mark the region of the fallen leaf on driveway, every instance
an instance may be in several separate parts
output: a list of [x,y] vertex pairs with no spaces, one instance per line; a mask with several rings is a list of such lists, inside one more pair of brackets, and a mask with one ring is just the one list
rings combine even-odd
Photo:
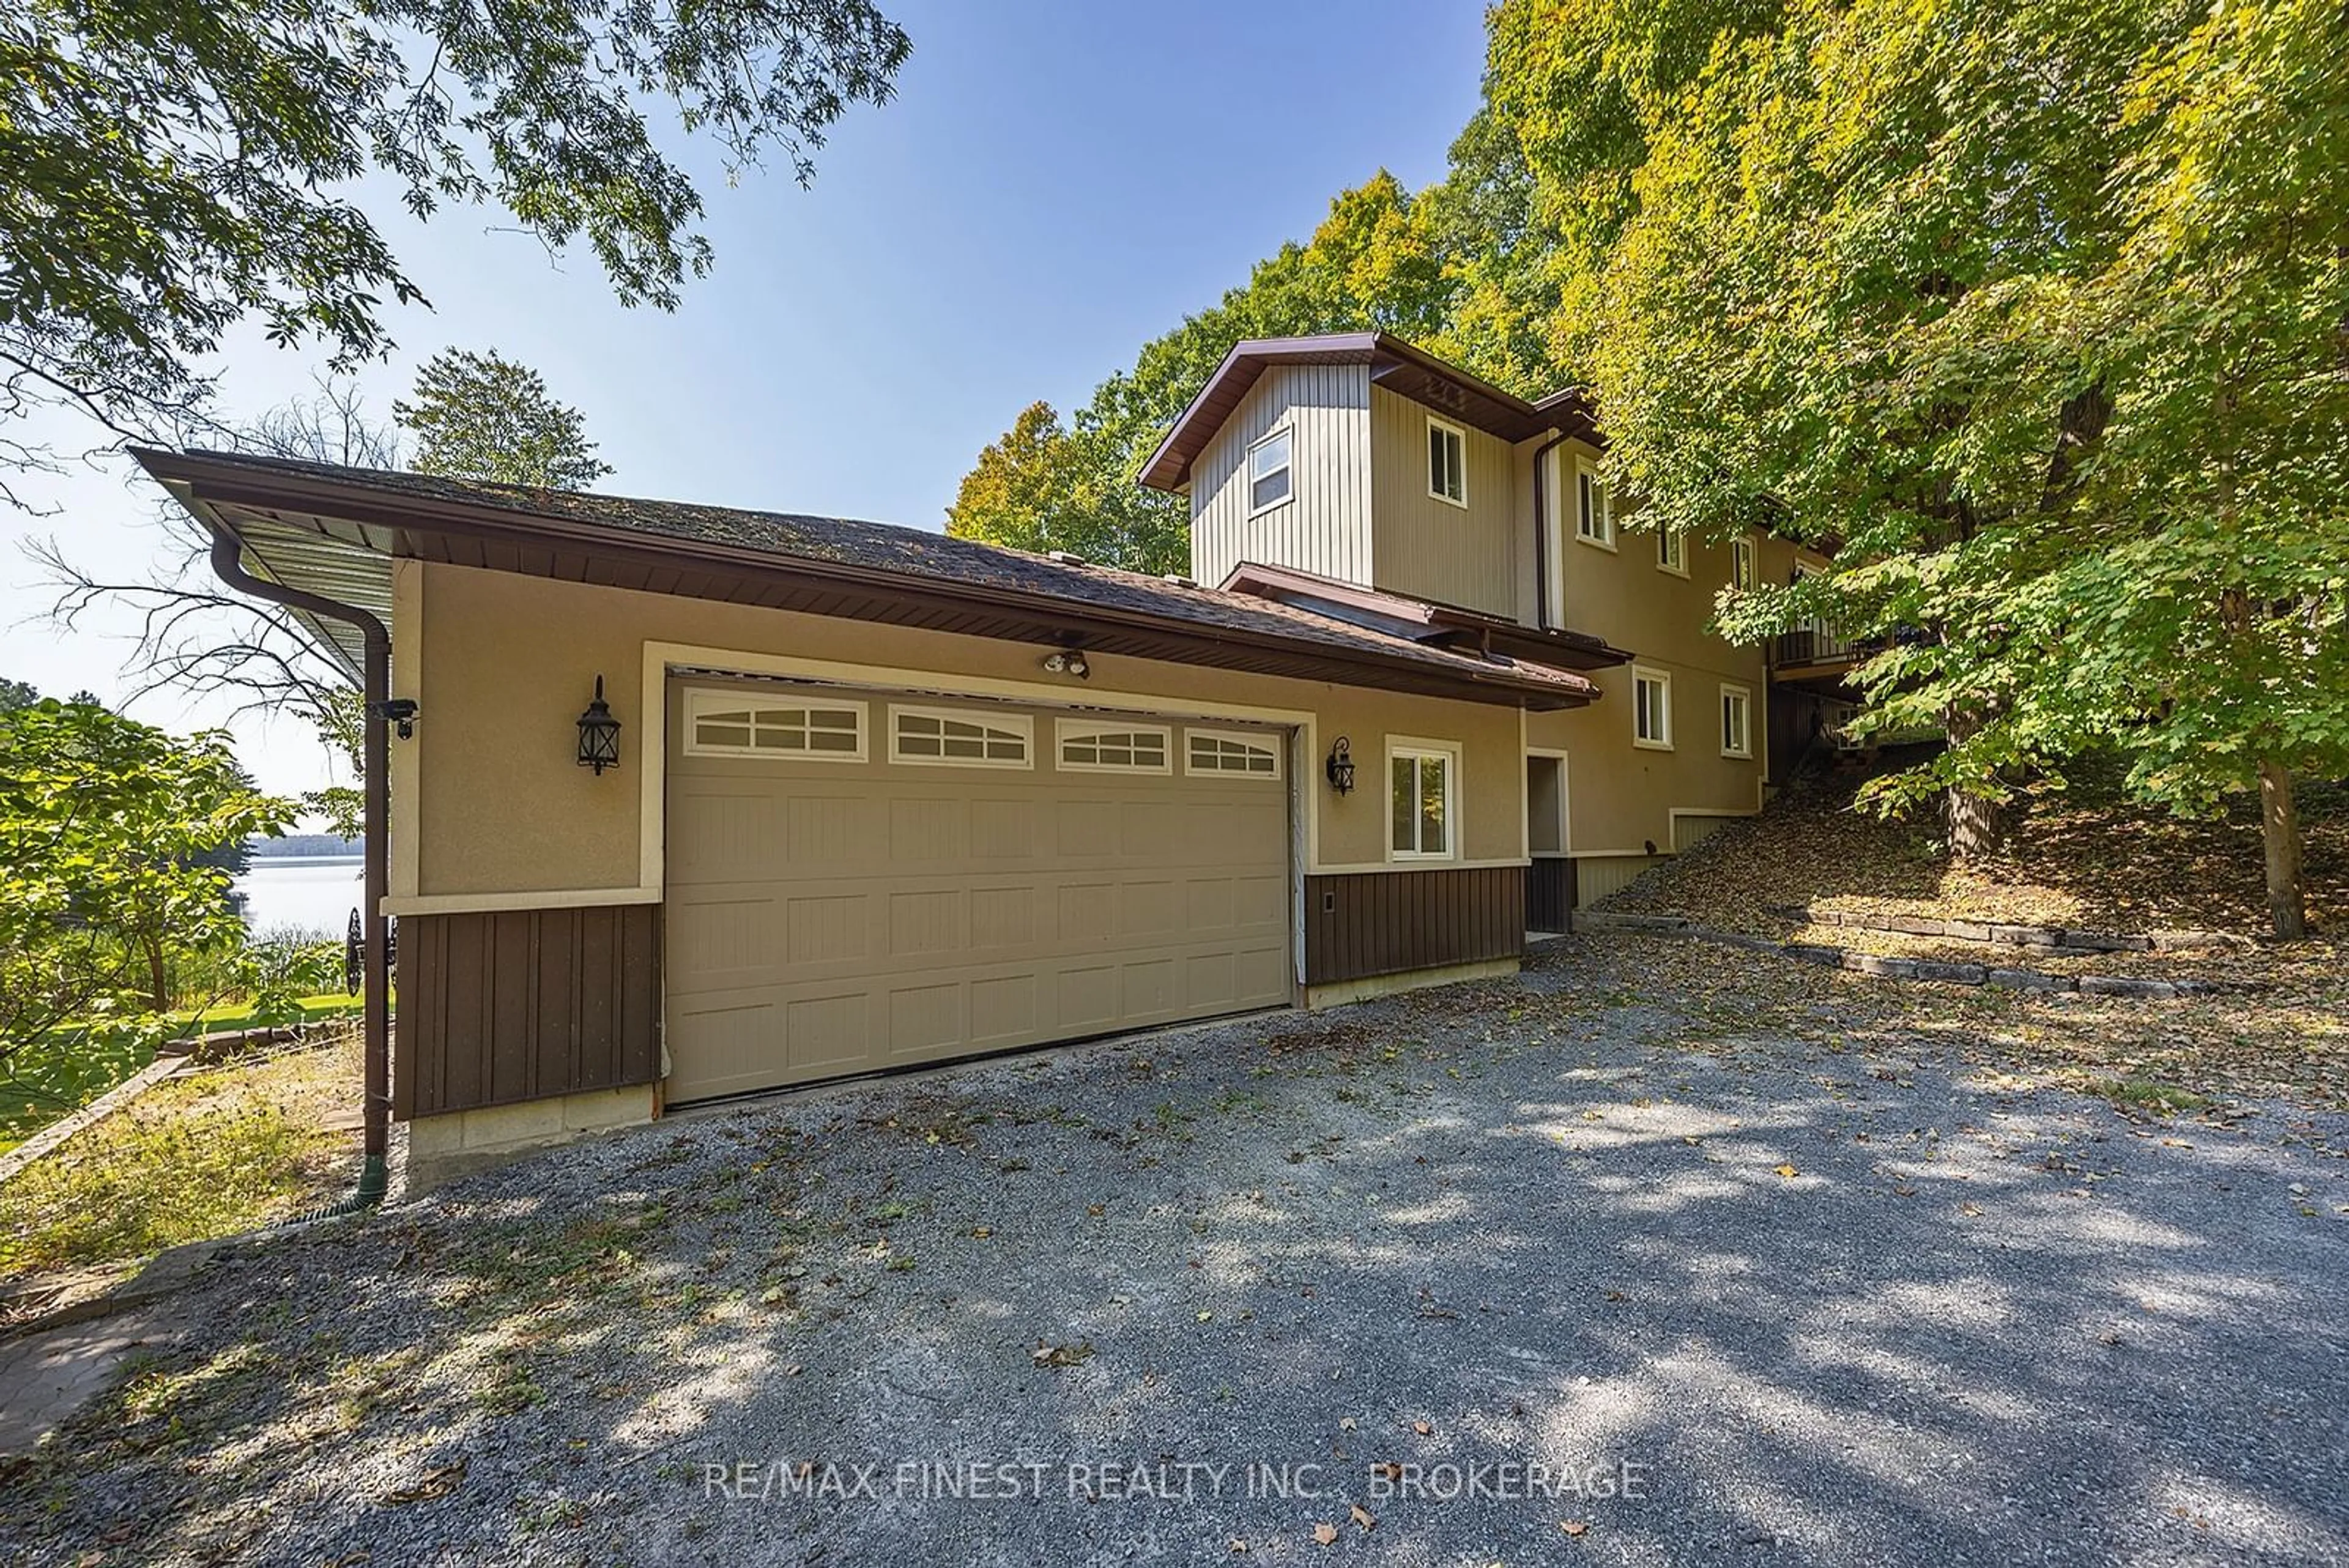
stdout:
[[1316,1523],[1313,1532],[1314,1541],[1325,1547],[1333,1544],[1338,1539],[1339,1532],[1335,1525],[1326,1522]]
[[1383,1461],[1371,1466],[1372,1472],[1391,1480],[1400,1480],[1403,1472],[1402,1468],[1400,1463],[1390,1461]]
[[1088,1339],[1076,1345],[1048,1345],[1040,1338],[1030,1356],[1037,1366],[1058,1368],[1078,1366],[1093,1355],[1096,1349]]
[[1232,1537],[1229,1541],[1229,1546],[1232,1552],[1236,1554],[1245,1554],[1249,1549],[1247,1543],[1243,1538]]
[[1430,1423],[1423,1420],[1412,1423],[1412,1428],[1416,1434],[1423,1437],[1432,1435],[1433,1428]]
[[1775,1174],[1785,1179],[1792,1179],[1799,1175],[1798,1168],[1790,1163],[1783,1163],[1775,1168]]
[[1586,1533],[1589,1527],[1588,1521],[1564,1521],[1560,1522],[1561,1531],[1570,1537],[1579,1537]]
[[1350,1505],[1350,1517],[1363,1532],[1367,1532],[1374,1528],[1376,1521],[1375,1517],[1359,1504]]
[[417,1484],[390,1492],[386,1500],[392,1504],[406,1504],[436,1499],[447,1495],[465,1478],[469,1461],[461,1459],[450,1464],[428,1469]]
[[1961,1203],[1959,1207],[1959,1212],[1965,1217],[1978,1217],[1983,1212],[1982,1209],[1974,1203],[1969,1201]]

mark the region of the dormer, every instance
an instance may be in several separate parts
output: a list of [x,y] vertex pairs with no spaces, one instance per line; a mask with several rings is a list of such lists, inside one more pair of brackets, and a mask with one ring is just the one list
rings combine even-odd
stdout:
[[1534,454],[1560,437],[1592,435],[1588,407],[1572,392],[1529,403],[1382,332],[1243,341],[1232,349],[1143,468],[1142,483],[1189,497],[1194,577],[1220,584],[1244,565],[1287,567],[1336,581],[1523,621],[1536,598]]

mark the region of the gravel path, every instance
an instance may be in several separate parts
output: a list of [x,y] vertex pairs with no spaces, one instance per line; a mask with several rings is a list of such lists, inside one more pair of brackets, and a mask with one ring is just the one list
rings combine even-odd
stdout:
[[361,1221],[242,1251],[184,1297],[190,1343],[86,1415],[44,1460],[0,1481],[0,1563],[2336,1563],[2349,1559],[2348,1121],[2271,1104],[2159,1123],[1988,1071],[1945,1034],[1861,1025],[1770,964],[1711,989],[1653,986],[1652,943],[1573,941],[1518,980],[1040,1055],[662,1124],[488,1175]]

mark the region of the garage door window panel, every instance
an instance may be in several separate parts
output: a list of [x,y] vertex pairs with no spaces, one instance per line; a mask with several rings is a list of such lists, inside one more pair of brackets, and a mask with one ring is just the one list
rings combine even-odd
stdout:
[[922,765],[1027,769],[1032,767],[1033,720],[1022,715],[991,715],[893,706],[890,711],[891,734],[890,760],[894,763]]
[[1281,743],[1273,736],[1200,730],[1187,731],[1185,760],[1187,773],[1231,774],[1267,780],[1279,779]]
[[1163,775],[1172,772],[1172,730],[1165,727],[1117,722],[1061,720],[1056,725],[1058,766],[1066,771],[1153,774]]
[[778,701],[730,691],[696,691],[686,694],[687,754],[864,762],[866,757],[866,711],[864,704],[802,701]]

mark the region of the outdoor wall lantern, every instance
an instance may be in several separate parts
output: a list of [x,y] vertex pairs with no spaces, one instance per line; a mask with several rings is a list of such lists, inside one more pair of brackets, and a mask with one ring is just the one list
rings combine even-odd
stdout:
[[1333,789],[1342,796],[1350,793],[1355,784],[1355,764],[1351,757],[1349,739],[1342,735],[1337,738],[1325,763],[1325,774]]
[[1080,651],[1060,652],[1056,651],[1043,659],[1042,667],[1049,672],[1066,675],[1081,680],[1089,677],[1090,668]]
[[578,738],[576,761],[579,765],[591,767],[598,777],[607,766],[616,767],[620,761],[617,738],[622,724],[611,712],[605,699],[603,676],[596,677],[594,699],[577,721]]

